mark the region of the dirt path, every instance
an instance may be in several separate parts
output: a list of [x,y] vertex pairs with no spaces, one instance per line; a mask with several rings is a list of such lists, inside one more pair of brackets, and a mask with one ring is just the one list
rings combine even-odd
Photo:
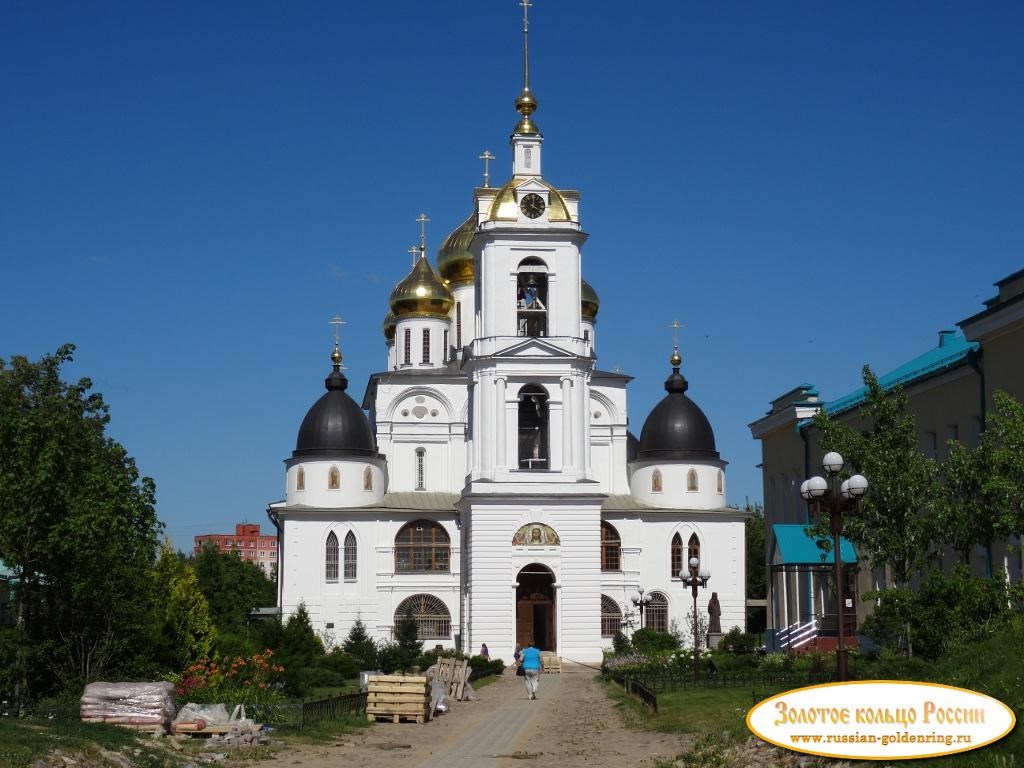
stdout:
[[619,768],[623,765],[652,767],[655,759],[670,759],[684,751],[677,736],[625,728],[618,710],[594,681],[595,670],[566,664],[561,674],[543,674],[537,701],[528,701],[521,679],[508,672],[502,679],[478,691],[479,701],[454,703],[451,711],[424,725],[380,723],[335,744],[286,750],[276,757],[259,763],[260,768],[284,768],[299,765],[311,768],[336,768],[339,764],[356,768],[422,768],[485,766],[489,768],[521,768],[525,765],[564,768]]

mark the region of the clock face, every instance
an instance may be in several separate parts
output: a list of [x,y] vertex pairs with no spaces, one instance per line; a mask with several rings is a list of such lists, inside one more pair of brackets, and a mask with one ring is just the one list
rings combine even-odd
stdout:
[[540,217],[544,212],[546,206],[542,197],[534,193],[530,193],[523,197],[519,206],[526,217],[533,219]]

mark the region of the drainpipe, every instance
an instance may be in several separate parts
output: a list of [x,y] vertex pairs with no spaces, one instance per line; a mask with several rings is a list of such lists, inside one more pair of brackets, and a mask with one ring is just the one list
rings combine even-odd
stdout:
[[986,385],[983,364],[983,351],[980,349],[968,351],[967,361],[970,366],[979,376],[979,390],[980,400],[979,409],[981,421],[980,427],[980,431],[984,432],[986,428],[987,410],[986,391]]

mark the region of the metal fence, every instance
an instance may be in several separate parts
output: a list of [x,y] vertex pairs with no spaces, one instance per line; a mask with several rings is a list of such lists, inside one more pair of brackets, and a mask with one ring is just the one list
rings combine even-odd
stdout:
[[758,698],[756,689],[794,688],[833,681],[831,673],[770,673],[748,672],[720,673],[699,678],[695,684],[692,674],[648,674],[628,675],[618,672],[612,672],[608,675],[628,693],[635,696],[654,711],[658,710],[657,697],[659,693],[683,690],[705,690],[721,688],[750,688],[755,702]]
[[325,699],[314,701],[303,702],[300,709],[298,727],[303,728],[318,722],[340,719],[344,717],[365,713],[367,704],[367,692],[363,692],[339,696],[329,696]]

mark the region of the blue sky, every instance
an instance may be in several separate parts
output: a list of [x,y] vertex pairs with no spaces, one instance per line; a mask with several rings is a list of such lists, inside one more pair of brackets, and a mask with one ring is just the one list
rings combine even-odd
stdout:
[[[0,3],[0,199],[0,357],[43,354],[70,340],[79,346],[68,376],[90,376],[112,406],[112,433],[157,482],[159,513],[176,545],[187,549],[196,533],[223,531],[244,520],[264,523],[266,503],[283,497],[283,468],[304,413],[324,390],[335,312],[347,319],[342,341],[353,397],[386,361],[381,325],[391,287],[408,272],[408,247],[418,241],[417,213],[427,211],[430,253],[468,215],[484,148],[495,153],[494,183],[508,178],[514,100],[521,86],[521,10],[514,0],[427,2],[7,2]],[[630,427],[638,434],[667,377],[673,317],[682,321],[683,370],[729,462],[729,501],[760,500],[759,448],[747,429],[784,390],[810,381],[829,399],[857,387],[864,362],[883,373],[936,344],[938,331],[980,310],[995,281],[1024,266],[1024,47],[1020,43],[1024,6],[1016,2],[713,3],[537,0],[531,13],[531,64],[548,181],[581,191],[585,276],[602,297],[597,334],[600,367],[631,373]]]

